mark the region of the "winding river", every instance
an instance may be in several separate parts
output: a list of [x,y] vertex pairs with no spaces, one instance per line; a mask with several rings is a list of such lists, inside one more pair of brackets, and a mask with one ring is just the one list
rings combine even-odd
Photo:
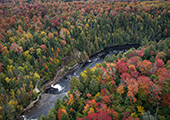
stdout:
[[59,79],[59,80],[55,85],[51,85],[51,88],[47,90],[46,90],[44,94],[42,94],[41,99],[30,109],[24,112],[22,116],[20,116],[24,118],[25,119],[23,120],[28,119],[28,120],[35,119],[33,120],[38,119],[43,113],[46,117],[47,115],[49,110],[54,107],[54,104],[57,99],[57,98],[62,99],[62,97],[66,95],[70,88],[69,87],[69,82],[71,79],[71,77],[76,76],[78,79],[79,74],[84,71],[86,67],[94,67],[96,63],[101,63],[103,62],[105,57],[107,56],[109,57],[113,54],[117,54],[120,52],[122,53],[127,51],[128,49],[133,48],[131,47],[138,48],[139,46],[139,44],[132,44],[134,45],[129,45],[117,46],[107,47],[102,50],[99,52],[91,56],[89,60],[77,65],[75,68],[68,72],[68,74]]

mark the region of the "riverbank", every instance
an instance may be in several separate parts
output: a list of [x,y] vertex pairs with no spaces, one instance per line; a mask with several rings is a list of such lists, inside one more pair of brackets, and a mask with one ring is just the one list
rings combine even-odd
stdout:
[[[53,98],[53,94],[50,98],[51,92],[50,95],[48,95],[44,92],[50,89],[51,88],[51,84],[54,84],[60,80],[58,79],[60,79],[65,76],[70,74],[70,73],[74,71],[74,68],[79,65],[79,67],[81,66],[85,68],[85,65],[88,63],[85,59],[84,61],[80,61],[82,62],[76,64],[72,67],[70,67],[66,73],[62,75],[59,74],[62,73],[64,69],[63,70],[64,66],[57,70],[58,71],[53,80],[54,81],[50,81],[47,83],[43,85],[46,87],[41,88],[43,91],[38,97],[36,101],[32,102],[29,107],[25,108],[25,109],[20,116],[24,114],[25,112],[29,113],[29,111],[36,111],[35,108],[39,109],[39,108],[35,106],[40,106],[40,104],[42,108],[43,105],[45,109],[46,108],[46,104],[41,104],[44,102],[40,102],[43,101],[46,103],[50,103],[49,102],[47,98],[51,99],[58,98],[56,97]],[[140,46],[139,44],[128,44],[124,45],[119,45],[106,47],[101,50],[96,52],[96,53],[91,55],[89,58],[92,59],[99,57],[99,59],[101,59],[100,56],[102,56],[104,60],[104,57],[106,56],[103,56],[103,54],[99,55],[97,54],[104,52],[102,51],[107,51],[107,52],[105,53],[109,54],[109,53],[107,53],[108,51],[109,52],[109,49],[116,50],[128,49],[132,47],[135,47],[136,48]],[[61,98],[62,98],[62,94],[64,93],[59,93],[61,94],[57,96]],[[81,70],[80,72],[79,70],[77,75],[81,73]],[[67,90],[69,89],[69,85],[68,84]],[[97,63],[95,60],[94,65]],[[51,105],[52,106],[47,106],[50,108],[53,106]],[[119,52],[118,51],[116,52],[115,53],[115,54]],[[53,93],[56,94],[56,92]],[[61,80],[60,83],[62,82]],[[41,101],[39,102],[40,99]],[[40,114],[42,113],[41,111]],[[101,60],[100,62],[102,62]],[[33,109],[31,109],[32,107]],[[34,117],[36,117],[35,115]],[[105,55],[107,54],[104,54]]]

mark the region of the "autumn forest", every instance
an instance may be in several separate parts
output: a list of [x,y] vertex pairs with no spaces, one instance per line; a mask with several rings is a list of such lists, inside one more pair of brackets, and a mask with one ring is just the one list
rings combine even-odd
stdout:
[[[126,52],[115,55],[105,57],[104,62],[96,64],[95,67],[87,68],[80,74],[78,78],[72,77],[70,83],[70,89],[67,96],[65,96],[61,99],[57,99],[53,108],[49,111],[47,116],[42,115],[39,119],[42,120],[141,120],[170,120],[170,110],[170,1],[134,1],[130,2],[125,0],[122,2],[111,0],[102,1],[100,0],[74,1],[50,0],[1,0],[0,3],[0,120],[13,120],[17,118],[30,103],[37,99],[38,95],[43,94],[42,85],[53,80],[59,68],[63,66],[64,70],[61,75],[65,74],[69,68],[78,63],[88,60],[91,55],[104,48],[109,46],[133,44],[141,45],[137,49],[133,47]],[[40,92],[35,91],[36,83]]]

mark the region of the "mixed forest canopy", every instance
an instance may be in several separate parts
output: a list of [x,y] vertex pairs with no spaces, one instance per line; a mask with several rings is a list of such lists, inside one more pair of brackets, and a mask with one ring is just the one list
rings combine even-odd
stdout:
[[[51,0],[38,1],[24,0],[18,0],[14,1],[1,1],[0,4],[0,112],[0,119],[5,120],[7,119],[12,120],[32,101],[36,99],[38,95],[34,89],[36,84],[39,79],[50,80],[56,73],[57,68],[64,64],[65,58],[75,56],[75,53],[82,53],[75,59],[77,63],[107,46],[130,44],[137,43],[143,46],[136,50],[132,49],[125,53],[105,59],[107,62],[102,63],[91,69],[87,68],[85,72],[80,75],[78,79],[72,78],[70,86],[69,98],[64,97],[62,101],[57,100],[55,107],[49,113],[47,117],[42,116],[40,119],[88,119],[102,117],[110,119],[144,119],[149,116],[161,120],[170,118],[168,111],[170,111],[170,70],[170,3],[166,1],[124,2],[83,1],[78,1],[66,2]],[[68,67],[74,66],[72,63]],[[69,69],[66,67],[65,72]]]
[[[96,66],[92,68],[86,68],[86,70],[80,74],[79,78],[73,77],[70,82],[70,91],[68,92],[69,98],[66,96],[61,100],[57,99],[54,108],[51,109],[46,118],[43,114],[40,118],[40,120],[48,120],[52,119],[63,120],[103,120],[121,120],[119,119],[128,120],[149,120],[153,119],[164,120],[169,120],[170,100],[170,62],[169,58],[170,52],[170,39],[167,39],[158,43],[151,42],[147,45],[137,49],[133,48],[122,54],[120,52],[117,56],[113,54],[110,58],[108,57],[105,58],[105,62],[96,64]],[[168,47],[166,49],[161,47],[161,44],[167,44]]]

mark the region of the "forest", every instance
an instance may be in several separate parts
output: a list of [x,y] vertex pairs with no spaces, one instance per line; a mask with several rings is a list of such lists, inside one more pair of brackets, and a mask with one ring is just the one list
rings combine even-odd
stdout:
[[[54,108],[51,109],[46,117],[43,114],[39,120],[75,120],[92,120],[103,119],[107,120],[116,119],[130,120],[147,119],[169,120],[170,102],[170,3],[167,1],[156,1],[114,2],[110,0],[106,2],[100,0],[92,1],[77,1],[35,0],[7,0],[0,3],[0,119],[5,120],[12,120],[16,118],[18,114],[22,112],[31,102],[37,99],[38,94],[34,89],[38,80],[41,80],[38,86],[40,90],[42,81],[51,81],[57,72],[56,69],[63,65],[66,58],[74,56],[76,56],[73,62],[66,67],[63,73],[67,72],[68,68],[74,66],[75,64],[87,59],[91,55],[108,46],[131,44],[139,44],[142,46],[137,49],[133,48],[122,54],[114,55],[105,58],[105,62],[98,64],[93,68],[87,68],[78,78],[73,77],[70,82],[70,90],[68,93],[69,97],[65,96],[62,100],[57,99]],[[79,58],[75,55],[80,52]]]

